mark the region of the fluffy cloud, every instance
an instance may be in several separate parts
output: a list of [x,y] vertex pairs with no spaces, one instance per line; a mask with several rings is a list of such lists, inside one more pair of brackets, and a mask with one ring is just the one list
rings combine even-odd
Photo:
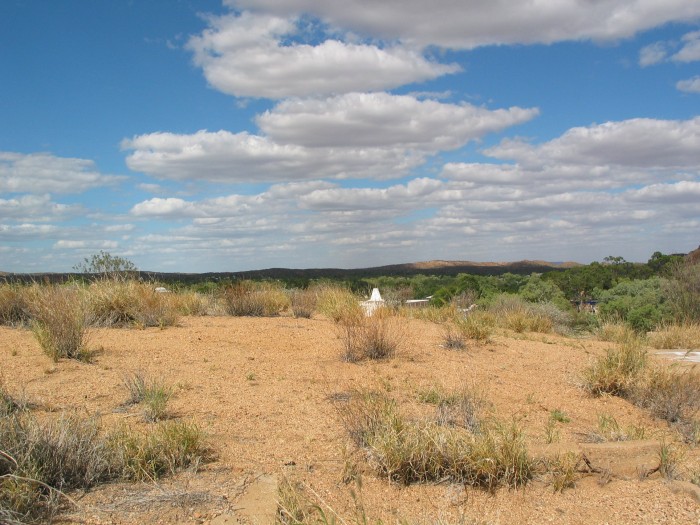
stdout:
[[225,93],[241,97],[282,98],[292,96],[324,95],[364,90],[382,90],[431,79],[460,70],[458,66],[441,64],[430,61],[414,51],[398,46],[383,48],[374,45],[349,43],[329,39],[315,45],[284,41],[299,34],[300,30],[293,21],[273,16],[252,14],[244,11],[240,16],[229,15],[209,18],[210,28],[189,40],[188,48],[193,51],[195,64],[201,67],[210,85]]
[[681,42],[673,41],[660,41],[647,46],[641,49],[639,61],[640,66],[645,67],[670,60],[676,62],[686,63],[700,60],[700,31],[694,31],[684,35],[681,39]]
[[700,93],[700,76],[694,76],[692,78],[680,81],[676,84],[676,88],[681,91],[689,93]]
[[280,103],[255,119],[264,134],[199,131],[193,134],[153,133],[122,141],[122,148],[133,151],[127,158],[128,167],[163,179],[182,180],[206,180],[216,182],[265,182],[321,179],[372,178],[383,179],[401,176],[425,161],[425,157],[443,150],[455,149],[470,141],[527,121],[538,115],[538,109],[514,108],[491,110],[466,104],[452,104],[382,93],[354,93],[323,99],[291,99]]
[[432,152],[457,148],[469,141],[529,120],[538,115],[538,109],[515,108],[491,110],[467,104],[449,104],[431,100],[419,100],[412,96],[401,96],[384,93],[353,93],[325,99],[295,99],[282,102],[256,119],[258,126],[270,138],[280,144],[297,144],[309,147],[346,147],[369,148],[379,146],[400,147]]
[[80,206],[72,205],[67,205],[53,202],[49,194],[43,195],[23,195],[19,197],[10,199],[0,199],[0,219],[12,219],[16,221],[20,221],[31,220],[36,221],[56,219],[77,214],[85,210]]
[[423,156],[397,148],[311,148],[290,144],[278,144],[264,137],[249,134],[245,132],[233,133],[226,131],[210,132],[202,130],[194,134],[154,133],[135,137],[122,143],[123,149],[134,150],[127,158],[127,164],[130,169],[147,173],[161,179],[186,180],[206,180],[216,182],[264,182],[324,178],[383,178],[400,176],[423,161]]
[[700,60],[700,31],[695,31],[684,35],[682,41],[683,41],[681,49],[671,57],[673,61],[682,62],[691,62]]
[[571,0],[528,2],[513,2],[509,0],[439,0],[431,2],[420,0],[387,0],[380,2],[368,2],[364,0],[331,0],[320,2],[313,0],[225,0],[225,4],[237,9],[248,9],[285,16],[307,13],[320,17],[330,24],[367,34],[422,45],[435,45],[451,48],[469,49],[484,45],[521,43],[528,44],[587,39],[610,40],[628,37],[638,32],[674,21],[694,21],[700,16],[700,4],[693,0],[598,0],[594,3]]
[[526,142],[515,140],[508,140],[493,148],[486,150],[486,154],[503,159],[512,159],[524,166],[546,166],[550,164],[569,164],[585,166],[623,166],[628,168],[661,169],[678,169],[689,168],[697,170],[700,165],[700,116],[686,121],[646,119],[633,119],[590,126],[572,128],[559,138],[538,146],[533,146]]
[[0,192],[11,193],[79,193],[95,187],[103,186],[115,183],[123,179],[123,177],[105,175],[96,170],[93,161],[84,159],[57,157],[47,153],[38,153],[26,154],[10,152],[0,152]]

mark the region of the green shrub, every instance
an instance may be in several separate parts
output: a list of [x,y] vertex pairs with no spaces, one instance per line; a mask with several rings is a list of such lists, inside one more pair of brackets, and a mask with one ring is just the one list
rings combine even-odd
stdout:
[[671,310],[662,291],[662,282],[660,278],[655,277],[643,280],[622,281],[609,290],[601,292],[598,297],[599,301],[598,305],[599,313],[603,318],[610,318],[623,320],[638,332],[645,332],[653,329],[661,323],[671,319]]
[[684,261],[673,266],[669,279],[663,282],[663,294],[673,315],[673,319],[678,323],[700,323],[700,262]]

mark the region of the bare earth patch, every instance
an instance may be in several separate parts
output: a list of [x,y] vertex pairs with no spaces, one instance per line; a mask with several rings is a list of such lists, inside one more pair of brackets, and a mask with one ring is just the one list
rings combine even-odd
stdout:
[[[654,442],[679,440],[673,429],[626,401],[615,397],[592,398],[579,385],[580,370],[612,344],[538,334],[498,335],[488,345],[467,344],[467,350],[455,351],[442,348],[444,331],[441,325],[414,320],[407,322],[405,345],[392,360],[345,363],[338,328],[325,318],[186,317],[177,326],[165,329],[98,329],[91,334],[90,346],[101,349],[90,364],[69,360],[52,361],[44,355],[29,331],[0,327],[0,369],[9,390],[23,392],[43,411],[76,410],[83,414],[100,414],[105,428],[123,421],[137,428],[149,428],[138,408],[126,406],[125,374],[140,371],[173,387],[168,416],[193,420],[206,431],[217,459],[189,472],[154,483],[102,485],[86,494],[71,494],[78,504],[60,518],[66,523],[260,523],[269,519],[269,504],[275,481],[286,478],[298,481],[341,516],[353,517],[356,505],[350,494],[358,486],[342,482],[350,461],[362,476],[360,497],[368,518],[394,523],[401,519],[414,523],[482,523],[505,524],[538,523],[699,523],[700,509],[691,490],[682,490],[656,473],[643,478],[642,473],[655,467]],[[480,389],[492,403],[492,412],[503,420],[516,419],[525,430],[529,450],[534,456],[549,457],[568,450],[587,457],[578,468],[575,487],[556,493],[545,477],[538,477],[522,489],[500,489],[493,493],[447,483],[403,486],[378,477],[359,454],[350,454],[350,441],[334,406],[349,392],[365,388],[383,390],[412,415],[426,414],[435,408],[419,400],[419,393],[433,387],[456,390],[467,385]],[[614,416],[621,427],[638,424],[648,429],[644,442],[591,445],[585,437],[597,428],[600,413]],[[699,458],[696,449],[687,449],[681,469],[697,469]],[[565,414],[568,422],[550,422],[552,411]]]

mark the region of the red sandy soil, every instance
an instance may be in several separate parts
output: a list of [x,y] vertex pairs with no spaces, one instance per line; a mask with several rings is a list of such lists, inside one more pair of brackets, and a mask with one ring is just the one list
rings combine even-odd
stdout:
[[[471,345],[463,352],[442,348],[443,326],[418,320],[405,320],[403,345],[397,357],[384,361],[353,364],[341,360],[341,341],[335,325],[328,319],[193,317],[181,319],[180,326],[164,329],[97,329],[91,332],[90,346],[102,349],[91,365],[66,359],[54,364],[41,350],[29,331],[0,327],[0,370],[10,392],[23,392],[44,411],[77,411],[83,414],[99,414],[106,429],[120,420],[139,428],[148,428],[137,407],[125,409],[124,374],[140,370],[173,386],[176,392],[168,407],[172,417],[196,421],[206,432],[217,458],[194,472],[186,472],[155,483],[124,483],[103,485],[85,494],[70,494],[79,503],[60,518],[67,523],[251,523],[249,501],[259,487],[254,480],[298,480],[350,523],[354,523],[351,490],[358,492],[368,518],[385,522],[493,524],[553,523],[569,524],[668,523],[700,523],[700,504],[694,499],[692,485],[666,481],[658,473],[641,480],[637,472],[656,467],[660,441],[676,442],[680,439],[670,427],[623,400],[615,397],[592,398],[580,388],[580,370],[612,344],[540,334],[500,334],[489,345]],[[545,478],[538,478],[521,489],[498,489],[495,494],[446,482],[405,487],[378,477],[360,460],[362,487],[343,484],[342,475],[351,447],[332,400],[338,394],[361,388],[377,388],[391,395],[409,412],[431,410],[418,401],[418,391],[435,385],[454,390],[466,384],[482,390],[493,404],[493,413],[504,421],[515,417],[525,429],[529,448],[535,454],[551,454],[553,449],[584,451],[594,466],[609,473],[579,473],[575,487],[556,494]],[[598,414],[612,414],[621,425],[644,425],[652,441],[590,446],[583,435],[597,428]],[[546,446],[545,426],[552,410],[561,409],[571,420],[557,425],[562,438],[558,444]],[[683,476],[700,469],[697,450],[687,449],[681,469]]]

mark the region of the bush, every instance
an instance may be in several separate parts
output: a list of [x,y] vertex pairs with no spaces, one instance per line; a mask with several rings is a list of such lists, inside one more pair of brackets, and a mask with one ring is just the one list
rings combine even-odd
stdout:
[[204,442],[204,436],[199,427],[191,423],[172,421],[160,423],[152,430],[143,434],[123,426],[108,436],[107,441],[113,453],[114,468],[121,478],[134,481],[155,480],[167,474],[173,474],[184,468],[195,467],[210,454]]
[[40,289],[34,302],[31,307],[32,319],[32,330],[43,351],[55,361],[61,358],[72,358],[85,361],[90,361],[91,355],[87,347],[89,319],[87,306],[83,295],[79,289],[71,287],[48,286]]
[[604,318],[620,319],[628,324],[635,330],[639,332],[644,332],[654,329],[658,324],[671,319],[671,309],[666,302],[662,289],[662,282],[660,278],[654,277],[644,280],[622,281],[612,288],[599,294],[599,314]]
[[404,328],[399,318],[393,316],[387,311],[380,309],[371,316],[363,316],[352,319],[345,319],[339,324],[340,335],[343,345],[343,357],[346,361],[355,362],[366,359],[383,359],[393,357],[402,345],[404,334]]
[[0,517],[4,516],[20,522],[39,521],[52,516],[59,510],[62,500],[59,492],[68,489],[85,489],[110,478],[110,452],[99,436],[97,422],[93,419],[82,419],[75,416],[63,416],[58,419],[41,423],[29,415],[0,418],[0,425],[0,477]]

